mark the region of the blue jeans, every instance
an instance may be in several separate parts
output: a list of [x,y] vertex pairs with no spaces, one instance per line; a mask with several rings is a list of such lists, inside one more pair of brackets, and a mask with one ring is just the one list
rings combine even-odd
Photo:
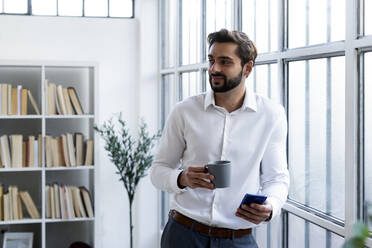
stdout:
[[257,244],[255,240],[252,235],[246,235],[242,237],[238,238],[216,238],[208,236],[204,234],[200,233],[177,222],[170,217],[163,231],[161,239],[161,248],[258,248]]

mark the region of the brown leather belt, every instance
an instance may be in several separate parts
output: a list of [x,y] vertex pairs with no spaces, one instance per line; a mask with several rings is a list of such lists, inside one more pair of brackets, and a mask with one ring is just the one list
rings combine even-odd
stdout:
[[237,230],[222,228],[217,228],[202,224],[190,218],[183,215],[175,210],[171,210],[170,212],[170,216],[177,222],[187,227],[187,228],[191,228],[193,225],[193,230],[194,230],[209,236],[219,238],[239,238],[245,235],[251,234],[252,233],[252,229],[251,228],[247,229],[241,229]]

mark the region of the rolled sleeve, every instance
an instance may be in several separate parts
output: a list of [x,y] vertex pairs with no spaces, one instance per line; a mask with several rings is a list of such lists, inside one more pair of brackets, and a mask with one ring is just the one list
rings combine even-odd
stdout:
[[282,108],[268,144],[263,157],[261,167],[261,174],[260,176],[261,180],[262,194],[268,196],[267,202],[273,206],[272,218],[278,215],[287,198],[289,185],[289,174],[287,166],[286,151],[287,123],[284,109]]

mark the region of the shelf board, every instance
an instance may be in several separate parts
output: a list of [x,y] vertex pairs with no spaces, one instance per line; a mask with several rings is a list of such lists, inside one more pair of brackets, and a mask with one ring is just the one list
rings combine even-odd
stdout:
[[82,115],[45,115],[45,118],[48,119],[93,119],[94,117],[94,115],[89,114],[86,114]]
[[70,222],[77,222],[90,221],[94,221],[94,218],[75,218],[71,219],[45,219],[45,222],[48,223],[53,223]]
[[27,224],[40,223],[43,221],[40,219],[32,219],[28,218],[28,219],[17,220],[1,221],[0,220],[0,225],[19,224]]
[[40,167],[24,167],[20,168],[0,168],[0,172],[15,172],[32,171],[42,171],[42,168]]
[[94,169],[94,168],[93,164],[92,166],[82,165],[84,166],[75,166],[67,167],[63,166],[59,167],[46,167],[45,170],[48,171],[58,171],[75,170],[90,170]]
[[0,119],[41,119],[42,117],[42,115],[0,115]]

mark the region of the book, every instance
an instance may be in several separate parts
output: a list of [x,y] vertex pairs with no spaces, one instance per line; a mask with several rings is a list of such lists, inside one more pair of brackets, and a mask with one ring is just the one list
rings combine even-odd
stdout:
[[39,164],[38,162],[38,167],[41,167],[42,163],[42,158],[43,154],[42,143],[43,143],[42,141],[43,139],[42,134],[39,134],[38,141],[38,158]]
[[35,167],[35,157],[34,159],[35,153],[35,136],[29,136],[27,143],[27,153],[26,166],[29,167]]
[[46,218],[50,218],[52,217],[51,215],[51,211],[50,194],[50,187],[51,186],[47,185],[45,187],[45,198],[46,210],[45,215],[46,213]]
[[85,187],[81,186],[83,187],[79,187],[82,197],[86,211],[87,214],[89,218],[93,218],[94,217],[92,204],[90,194],[89,196],[89,192]]
[[8,85],[6,84],[1,84],[1,115],[8,115]]
[[19,219],[18,202],[18,188],[15,186],[9,186],[9,188],[12,210],[12,218],[13,220],[17,220]]
[[27,107],[28,90],[23,88],[21,90],[21,115],[26,115],[28,114]]
[[20,194],[17,194],[17,201],[18,215],[18,219],[23,219],[23,214],[21,200]]
[[80,192],[79,188],[75,187],[73,187],[73,191],[75,198],[73,198],[77,200],[77,202],[79,209],[80,215],[82,218],[86,218],[87,216],[86,211],[85,211],[83,202],[82,197],[80,193]]
[[28,96],[28,100],[29,99],[32,106],[34,110],[37,115],[40,115],[40,110],[30,90],[27,91]]
[[49,200],[50,200],[51,210],[51,218],[54,218],[52,219],[56,218],[56,212],[54,192],[54,186],[52,185],[50,185],[50,192],[49,190],[50,195]]
[[76,187],[72,186],[69,186],[69,192],[72,198],[73,205],[74,209],[75,217],[80,218],[82,217],[81,212],[79,209],[79,206],[78,199],[75,192],[77,189],[77,193],[79,191]]
[[12,115],[12,85],[8,84],[8,95],[7,93],[8,105],[7,103],[8,107],[8,115]]
[[47,105],[48,115],[53,115],[57,114],[56,104],[55,97],[55,84],[52,83],[48,83],[46,80],[47,90],[47,98],[48,96]]
[[20,194],[22,201],[24,204],[28,213],[32,219],[38,219],[40,218],[40,214],[35,205],[28,191],[22,191],[18,194]]
[[53,166],[53,162],[52,147],[52,140],[51,136],[47,136],[49,135],[45,136],[45,161],[46,167],[51,167]]
[[68,133],[66,134],[67,140],[68,152],[70,160],[70,165],[72,166],[76,166],[75,150],[74,145],[73,138],[72,134]]
[[58,167],[62,166],[62,155],[60,151],[61,150],[59,145],[58,138],[52,138],[52,153],[53,165],[54,167]]
[[67,88],[63,88],[63,94],[66,106],[66,110],[68,115],[73,115],[73,109],[69,95],[68,90]]
[[3,201],[4,203],[3,198],[3,185],[0,185],[0,221],[4,220],[4,205]]
[[68,91],[72,104],[73,107],[77,115],[83,115],[84,113],[79,99],[76,91],[74,87],[68,87]]
[[76,153],[76,164],[79,165],[83,165],[83,144],[84,146],[83,138],[83,134],[81,133],[76,133],[75,135]]
[[33,156],[34,158],[33,167],[39,167],[39,159],[38,152],[39,154],[38,149],[38,140],[35,139],[34,142],[34,147],[33,145],[34,150],[34,154]]
[[11,219],[10,216],[10,205],[9,192],[5,192],[7,193],[4,193],[3,198],[4,214],[4,216],[3,220],[5,221],[9,221]]
[[0,137],[1,152],[2,156],[3,163],[5,168],[10,168],[12,167],[12,163],[10,153],[10,149],[9,145],[8,136],[6,135],[4,135]]
[[67,202],[68,212],[70,218],[76,218],[75,212],[74,210],[73,199],[72,195],[71,186],[65,186],[66,192],[66,198]]
[[18,115],[18,89],[16,88],[12,88],[11,91],[11,106],[12,110],[11,111],[11,115]]
[[65,166],[71,166],[70,161],[69,155],[68,152],[67,138],[66,135],[61,135],[62,147],[62,151],[65,164]]
[[63,87],[61,85],[57,85],[56,89],[57,93],[58,104],[60,109],[61,114],[63,115],[67,115],[67,111],[66,107],[65,100],[63,93]]
[[21,104],[22,98],[21,100],[22,94],[21,95],[22,89],[22,85],[17,85],[17,115],[21,115],[21,108],[22,102]]
[[59,189],[60,191],[58,184],[53,184],[54,194],[54,198],[55,214],[55,218],[61,218],[61,209],[59,197],[60,196],[59,193]]
[[93,153],[94,149],[93,144],[93,140],[91,139],[89,140],[87,140],[86,150],[85,163],[83,164],[88,165],[93,165]]
[[27,141],[22,141],[22,167],[26,167],[27,151]]
[[59,198],[60,202],[61,217],[62,219],[66,219],[68,218],[67,207],[66,202],[67,204],[66,198],[66,194],[64,185],[60,185],[59,188]]
[[10,135],[11,147],[12,168],[21,168],[23,163],[23,151],[22,153],[23,147],[23,137],[22,135],[12,134],[14,135]]

